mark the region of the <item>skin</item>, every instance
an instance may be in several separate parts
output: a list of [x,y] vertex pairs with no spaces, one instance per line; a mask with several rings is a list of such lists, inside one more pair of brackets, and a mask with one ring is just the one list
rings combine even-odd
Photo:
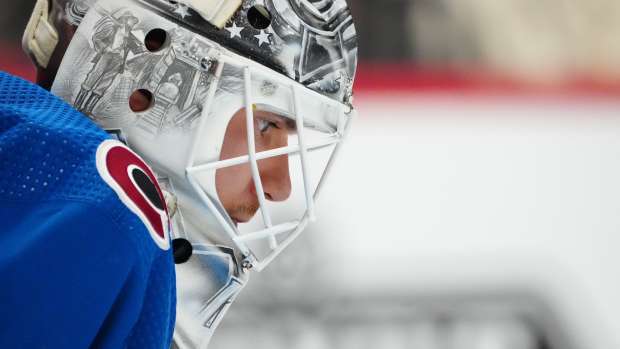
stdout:
[[[236,224],[249,221],[256,213],[259,207],[256,191],[249,163],[221,169],[216,171],[216,186],[219,198],[228,214]],[[256,110],[254,120],[256,153],[263,151],[288,146],[288,134],[294,130],[294,123],[290,120],[272,113]],[[291,183],[289,171],[288,156],[284,155],[258,161],[259,172],[264,191],[265,199],[272,201],[285,201],[291,194]],[[59,3],[52,4],[51,15],[59,34],[59,42],[46,68],[37,67],[37,84],[46,89],[50,90],[65,53],[77,28],[64,20],[62,11],[63,5]],[[240,109],[232,118],[227,128],[220,158],[227,159],[247,155],[248,151],[245,109]],[[134,112],[146,111],[151,105],[151,100],[143,93],[136,91],[130,96],[129,105]],[[152,46],[158,43],[145,43]]]
[[[249,221],[256,213],[259,208],[258,198],[249,163],[220,169],[216,173],[216,186],[220,200],[224,207],[235,223],[241,223]],[[254,136],[257,153],[273,149],[287,146],[289,134],[294,130],[294,124],[290,120],[272,113],[254,110]],[[276,202],[285,201],[290,196],[291,190],[288,155],[266,158],[257,162],[264,193],[267,200]],[[240,109],[232,118],[227,128],[221,153],[220,158],[222,160],[243,156],[248,154],[247,130],[245,109]]]

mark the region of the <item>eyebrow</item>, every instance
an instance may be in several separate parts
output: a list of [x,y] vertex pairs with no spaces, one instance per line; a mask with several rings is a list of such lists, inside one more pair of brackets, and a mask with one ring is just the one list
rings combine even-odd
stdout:
[[297,130],[297,126],[296,121],[286,117],[281,117],[285,119],[285,123],[288,129],[293,130],[291,131],[295,131]]

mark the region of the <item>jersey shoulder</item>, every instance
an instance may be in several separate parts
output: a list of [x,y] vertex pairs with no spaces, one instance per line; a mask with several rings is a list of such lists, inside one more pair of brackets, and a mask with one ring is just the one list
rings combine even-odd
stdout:
[[127,231],[146,228],[156,245],[165,250],[169,248],[167,215],[162,194],[153,173],[141,159],[121,142],[111,140],[108,134],[88,118],[56,96],[34,84],[0,71],[0,200],[28,202],[34,207],[49,201],[81,202],[96,207],[92,214],[105,213],[115,223]]
[[[0,344],[18,342],[23,345],[0,345],[4,347],[37,347],[40,341],[53,347],[119,347],[132,340],[139,331],[156,328],[153,340],[169,344],[174,320],[175,289],[174,265],[168,243],[168,226],[163,197],[152,172],[140,158],[121,142],[111,140],[107,133],[70,105],[34,84],[0,72],[0,218],[6,227],[0,235],[7,252],[0,257],[0,273],[7,282],[1,295],[15,306],[28,302],[32,307],[15,311],[22,314],[23,322],[0,316],[0,324],[24,331],[21,336],[0,336]],[[99,308],[77,302],[85,294],[91,295]],[[40,319],[38,337],[31,336],[32,318]],[[49,324],[50,314],[75,314]],[[86,337],[66,336],[69,330],[82,329]],[[48,301],[46,294],[65,295],[68,299]],[[46,287],[31,288],[40,281]],[[25,278],[33,282],[21,282]]]
[[107,139],[107,135],[90,120],[66,103],[33,83],[0,72],[0,163],[3,174],[0,184],[0,196],[23,200],[50,199],[70,199],[95,202],[103,200],[107,194],[102,182],[94,180],[98,177],[94,165],[93,157],[98,145]]

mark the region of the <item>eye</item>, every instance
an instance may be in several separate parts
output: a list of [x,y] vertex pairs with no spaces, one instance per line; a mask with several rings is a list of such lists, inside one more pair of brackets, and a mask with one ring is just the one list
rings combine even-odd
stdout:
[[263,133],[267,132],[270,128],[274,128],[278,129],[279,128],[277,124],[271,121],[265,119],[257,118],[258,122],[258,130],[262,133]]

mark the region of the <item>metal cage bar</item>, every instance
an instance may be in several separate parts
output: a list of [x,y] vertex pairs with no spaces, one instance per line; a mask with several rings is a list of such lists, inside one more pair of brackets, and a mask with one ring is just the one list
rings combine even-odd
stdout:
[[[254,132],[254,115],[251,90],[251,70],[249,66],[244,67],[245,97],[246,127],[247,132],[248,154],[253,178],[264,224],[265,224],[266,228],[270,228],[273,226],[266,203],[266,200],[257,160],[256,155],[256,149]],[[271,248],[274,249],[277,247],[277,241],[274,234],[269,237],[269,243]]]
[[301,111],[298,93],[296,88],[293,85],[292,90],[294,109],[299,147],[299,151],[302,169],[303,182],[304,186],[306,201],[306,206],[309,219],[312,223],[316,220],[313,195],[310,181],[308,159],[308,150],[305,142],[304,119],[303,112]]

